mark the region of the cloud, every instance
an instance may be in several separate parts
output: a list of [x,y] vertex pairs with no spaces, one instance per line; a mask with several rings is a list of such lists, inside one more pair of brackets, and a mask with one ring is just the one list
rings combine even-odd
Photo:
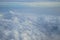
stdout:
[[[25,19],[25,21],[27,21],[26,23],[25,22],[23,22],[24,24],[21,24],[21,23],[17,24],[17,22],[19,22],[19,20],[18,21],[16,17],[14,18],[14,21],[13,20],[11,20],[13,22],[12,23],[9,21],[8,20],[6,21],[6,20],[3,21],[3,20],[0,20],[0,24],[2,23],[2,26],[1,27],[3,27],[3,29],[1,30],[3,32],[4,31],[4,34],[1,33],[0,35],[2,34],[2,35],[4,35],[4,37],[0,37],[3,38],[3,40],[6,40],[6,38],[10,40],[11,39],[11,40],[14,40],[15,39],[15,40],[20,40],[21,37],[22,40],[60,40],[59,36],[60,37],[60,35],[58,34],[60,30],[58,29],[58,30],[53,30],[53,32],[51,33],[51,27],[52,29],[55,29],[53,28],[53,25],[49,26],[47,24],[46,26],[48,26],[48,27],[46,27],[45,26],[43,27],[44,24],[41,25],[41,26],[38,27],[38,26],[33,25],[35,23],[36,25],[39,25],[38,22],[40,22],[44,20],[47,18],[47,20],[51,20],[51,19],[54,21],[55,20],[56,21],[56,19],[54,19],[56,16],[47,16],[47,15],[43,15],[43,16],[41,15],[42,17],[41,18],[43,18],[43,20],[40,21],[38,21],[39,18],[36,16],[38,19],[36,20],[36,22],[33,22],[34,20],[33,19],[35,16],[32,16],[32,17],[31,16],[27,16],[25,15],[25,17],[30,18],[31,17],[33,21],[31,21],[33,23],[29,24],[29,20]],[[12,24],[13,30],[10,31],[10,30],[6,30],[6,29],[4,29],[5,26],[10,27],[8,28],[9,29],[11,26]],[[10,11],[10,13],[14,13],[13,11]],[[47,21],[45,22],[46,25]],[[18,17],[18,19],[21,19]],[[11,35],[8,34],[11,33]],[[21,16],[22,18],[24,18]],[[16,24],[14,24],[16,22]],[[46,29],[46,31],[44,29]],[[5,32],[4,30],[6,30]],[[6,34],[5,36],[4,34]],[[8,37],[6,35],[8,35]],[[10,36],[12,37],[10,38]],[[60,26],[58,27],[59,28]],[[51,18],[49,19],[49,18]],[[16,21],[14,22],[14,21]],[[58,22],[60,22],[58,21]],[[28,24],[26,25],[26,24]],[[18,29],[16,30],[16,29]],[[13,31],[11,32],[11,31]],[[47,34],[45,35],[45,34]],[[39,16],[40,17],[40,16]],[[60,16],[59,16],[60,17]],[[48,18],[47,17],[48,17]],[[52,18],[53,17],[53,18]],[[21,20],[20,21],[21,21]],[[37,23],[36,23],[37,22]],[[43,22],[44,23],[44,22]],[[55,23],[54,23],[55,24]],[[50,25],[50,24],[49,24]],[[15,28],[15,29],[14,29]],[[42,30],[42,31],[41,30]],[[11,36],[12,35],[12,36]],[[6,38],[5,38],[6,37]],[[5,38],[5,39],[4,39]],[[12,38],[12,39],[11,38]],[[2,39],[1,40],[2,40]]]
[[1,17],[4,15],[0,14],[0,18]]
[[3,14],[0,14],[0,18],[3,18]]
[[12,14],[14,14],[14,12],[12,11],[8,11]]
[[22,4],[25,5],[33,7],[42,7],[40,6],[45,7],[50,7],[59,6],[60,4],[59,2],[34,2],[30,3],[26,3]]
[[0,2],[0,5],[11,6],[23,6],[34,7],[57,7],[55,6],[59,7],[60,6],[60,2]]

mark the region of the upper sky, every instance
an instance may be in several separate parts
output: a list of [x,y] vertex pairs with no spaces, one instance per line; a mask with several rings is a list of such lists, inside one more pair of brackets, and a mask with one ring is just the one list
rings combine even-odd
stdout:
[[44,1],[52,2],[50,1],[56,2],[60,2],[60,0],[0,0],[0,2],[46,2]]
[[51,15],[49,14],[54,15],[59,15],[60,17],[60,10],[59,12],[60,8],[60,2],[0,2],[0,13],[3,12],[3,13],[8,12],[12,10],[17,12],[20,13],[25,13],[23,14],[27,13],[30,14],[31,13],[39,15],[40,14],[46,14]]

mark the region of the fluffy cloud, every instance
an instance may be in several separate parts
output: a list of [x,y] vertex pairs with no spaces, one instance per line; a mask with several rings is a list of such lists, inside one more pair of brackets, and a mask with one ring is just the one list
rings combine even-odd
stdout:
[[[12,16],[13,20],[12,19],[8,20],[8,19],[0,20],[0,28],[2,28],[2,29],[0,29],[0,34],[2,37],[0,37],[1,40],[2,40],[3,37],[3,40],[9,39],[8,40],[20,40],[21,39],[21,40],[60,40],[59,36],[60,37],[60,34],[59,33],[60,33],[60,30],[59,30],[60,28],[59,28],[60,26],[58,26],[57,24],[60,24],[58,23],[59,21],[57,22],[57,20],[60,20],[59,18],[60,16],[58,17],[57,16],[51,16],[51,15],[50,16],[44,15],[44,16],[41,15],[41,16],[33,16],[34,15],[26,16],[25,14],[24,17],[23,16],[21,16],[18,14],[18,16]],[[20,19],[22,17],[23,18],[23,20],[26,20],[21,23],[20,22],[22,20]],[[52,21],[56,21],[56,22],[52,23]],[[11,13],[14,13],[14,12],[11,12]],[[21,17],[19,18],[19,16]],[[36,17],[38,18],[36,19]],[[25,17],[26,19],[24,19]],[[14,14],[11,14],[14,15]],[[5,29],[6,26],[6,29]],[[30,18],[28,19],[28,18]],[[31,17],[32,16],[32,17]],[[55,19],[56,18],[56,19]],[[48,22],[49,21],[49,22]],[[57,25],[57,26],[56,25]],[[2,34],[3,33],[3,34]]]

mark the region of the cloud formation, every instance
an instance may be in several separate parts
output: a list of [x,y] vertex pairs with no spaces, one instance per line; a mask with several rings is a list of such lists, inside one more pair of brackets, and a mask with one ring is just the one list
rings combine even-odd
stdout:
[[[47,15],[43,15],[37,16],[38,15],[32,16],[34,15],[30,15],[26,16],[28,15],[21,16],[19,13],[16,17],[17,12],[16,14],[13,14],[14,13],[16,13],[12,11],[9,13],[13,13],[12,14],[12,18],[10,19],[3,19],[5,18],[1,19],[0,20],[0,39],[3,40],[21,40],[19,39],[24,40],[60,40],[59,36],[60,38],[60,24],[59,26],[60,22],[60,16],[53,16],[49,15],[51,16]],[[22,22],[20,22],[21,20],[25,20]],[[36,17],[37,17],[37,18],[36,19]],[[34,21],[34,19],[35,19],[35,20]]]

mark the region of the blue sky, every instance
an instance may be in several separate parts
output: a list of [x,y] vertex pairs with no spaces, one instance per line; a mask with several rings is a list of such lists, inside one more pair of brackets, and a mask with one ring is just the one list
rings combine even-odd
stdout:
[[[47,15],[60,16],[60,2],[0,2],[0,16],[3,15],[4,15],[6,19],[7,18],[11,17],[11,15],[10,11],[12,11],[18,14],[23,14],[23,15],[27,14],[25,15],[29,14],[30,16],[30,14],[38,16],[39,15]],[[6,16],[7,14],[9,16]]]
[[0,2],[36,2],[47,1],[52,1],[57,2],[58,1],[59,3],[60,0],[0,0]]
[[9,13],[10,10],[20,13],[27,14],[25,13],[30,14],[35,14],[39,15],[39,14],[52,15],[59,15],[60,17],[60,10],[59,12],[60,8],[60,2],[0,2],[0,14],[1,12],[4,13]]

